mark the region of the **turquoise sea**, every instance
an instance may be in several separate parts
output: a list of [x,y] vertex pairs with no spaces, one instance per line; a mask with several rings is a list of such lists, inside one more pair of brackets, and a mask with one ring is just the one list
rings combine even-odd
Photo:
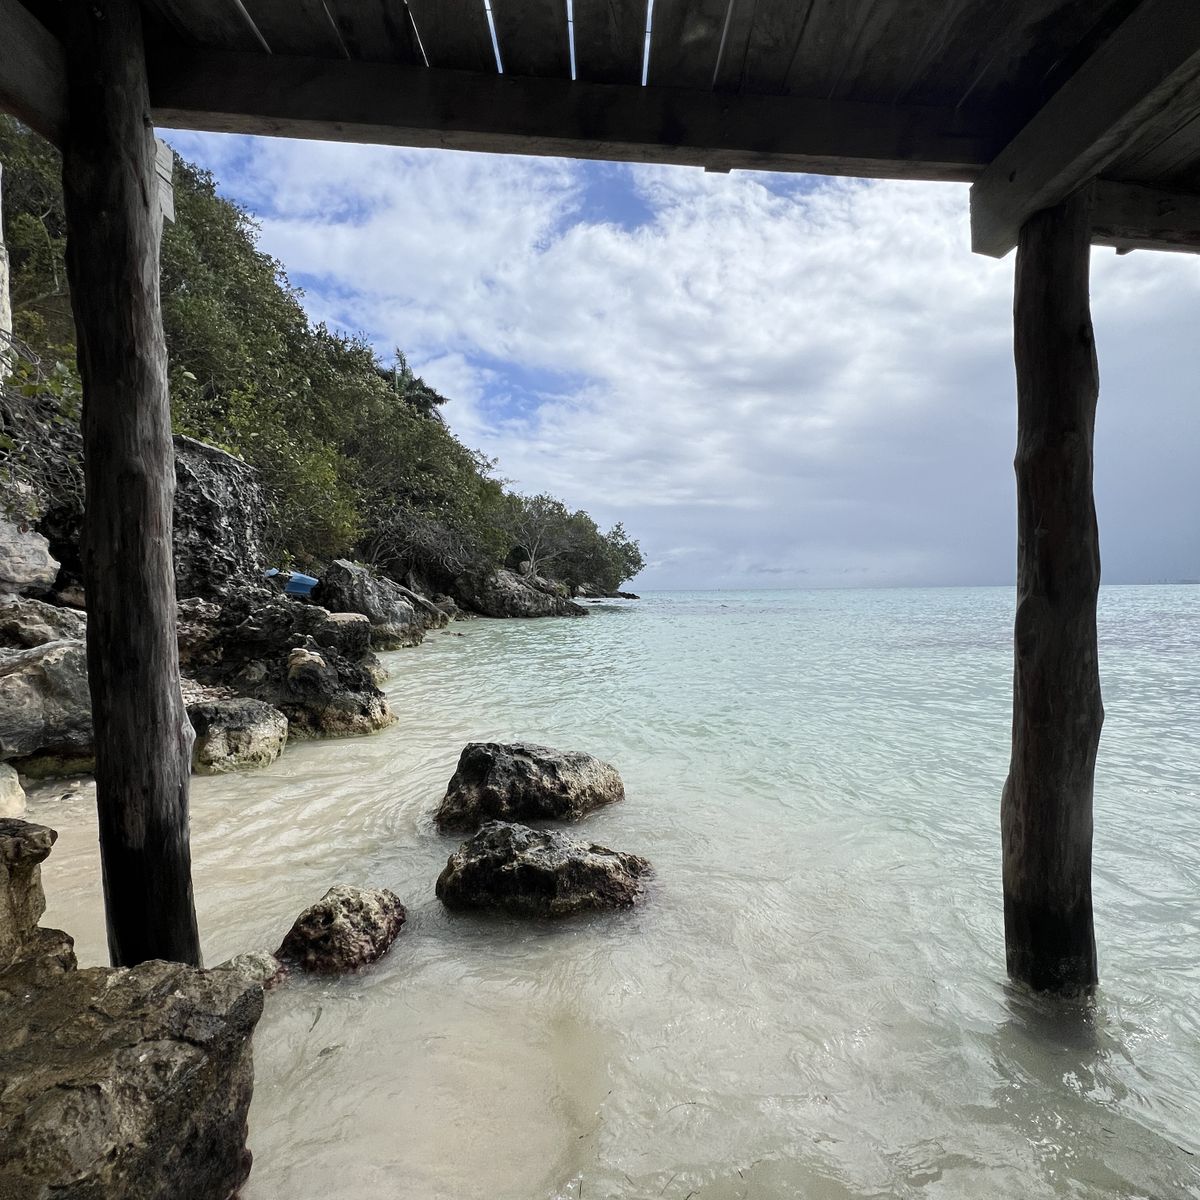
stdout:
[[[930,1197],[1200,1198],[1200,587],[1106,587],[1100,608],[1106,719],[1096,779],[1095,903],[1102,984],[1093,1006],[1068,1009],[1029,998],[1005,982],[999,880],[998,805],[1009,753],[1012,589],[662,593],[596,605],[586,621],[470,621],[386,658],[397,725],[374,738],[294,745],[271,769],[194,782],[195,887],[209,962],[277,943],[297,912],[338,881],[392,887],[409,907],[410,922],[389,955],[361,978],[292,982],[271,994],[255,1043],[257,1078],[250,1137],[256,1163],[243,1200],[538,1200]],[[432,887],[455,841],[437,834],[430,818],[466,740],[530,740],[591,751],[620,767],[628,798],[583,823],[587,838],[650,857],[657,869],[650,897],[640,911],[544,925],[445,914]],[[51,922],[76,933],[83,962],[104,958],[91,789],[57,785],[33,793],[29,812],[62,832],[45,873]]]

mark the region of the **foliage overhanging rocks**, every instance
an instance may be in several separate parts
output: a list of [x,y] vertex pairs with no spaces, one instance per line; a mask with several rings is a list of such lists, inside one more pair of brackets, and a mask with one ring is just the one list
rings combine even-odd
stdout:
[[[269,560],[317,572],[335,558],[357,559],[424,592],[451,592],[454,579],[508,566],[527,576],[547,575],[571,589],[588,586],[609,594],[644,565],[640,549],[619,525],[605,534],[588,515],[548,496],[525,497],[508,491],[494,473],[495,463],[456,439],[439,413],[446,400],[414,373],[399,349],[387,365],[365,339],[311,324],[280,263],[257,249],[257,228],[249,213],[218,195],[212,175],[177,158],[175,166],[175,223],[165,227],[162,251],[162,301],[175,431],[225,450],[256,468],[266,498],[265,547]],[[36,522],[53,543],[82,505],[78,425],[80,398],[63,256],[65,236],[58,153],[8,117],[0,117],[0,158],[5,164],[4,230],[11,260],[15,334],[33,353],[15,361],[12,377],[0,391],[0,506]]]

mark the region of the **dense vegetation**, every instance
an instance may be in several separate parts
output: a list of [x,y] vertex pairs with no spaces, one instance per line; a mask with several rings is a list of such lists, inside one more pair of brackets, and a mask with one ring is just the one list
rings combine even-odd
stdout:
[[[366,341],[311,324],[281,265],[258,249],[256,225],[247,212],[217,195],[212,175],[177,158],[175,174],[176,223],[166,226],[162,247],[162,298],[175,429],[235,452],[259,470],[271,503],[272,555],[311,569],[336,556],[357,556],[399,577],[411,571],[439,585],[460,572],[528,558],[537,570],[569,584],[589,582],[611,591],[643,567],[642,554],[620,525],[603,534],[589,516],[547,496],[525,497],[506,490],[492,461],[458,441],[439,414],[446,400],[411,371],[401,351],[386,365]],[[10,478],[25,478],[34,492],[77,486],[77,464],[50,461],[46,445],[69,446],[80,400],[63,255],[65,236],[58,157],[52,148],[8,118],[0,117],[0,160],[4,165],[4,222],[11,263],[15,332],[39,361],[19,363],[14,382],[28,402],[20,411],[11,398],[0,412],[0,444]]]

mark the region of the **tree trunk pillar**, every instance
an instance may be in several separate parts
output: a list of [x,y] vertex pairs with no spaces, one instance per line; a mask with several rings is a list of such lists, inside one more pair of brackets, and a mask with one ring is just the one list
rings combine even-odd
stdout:
[[159,241],[162,229],[138,0],[67,0],[65,11],[69,96],[64,175],[68,270],[82,380],[86,502],[82,557],[88,609],[87,657],[95,734],[97,801],[110,955],[115,966],[157,958],[200,964],[200,951],[191,887],[188,803],[192,733],[180,693],[172,551],[174,461],[159,290]]
[[1018,545],[1012,757],[1002,802],[1003,880],[1008,974],[1038,990],[1077,993],[1089,990],[1097,981],[1091,890],[1093,779],[1103,717],[1098,667],[1096,611],[1100,564],[1093,490],[1093,435],[1099,383],[1089,301],[1090,188],[1054,208],[1033,215],[1021,231],[1017,255],[1014,316],[1018,411],[1018,443],[1015,461],[1018,505]]

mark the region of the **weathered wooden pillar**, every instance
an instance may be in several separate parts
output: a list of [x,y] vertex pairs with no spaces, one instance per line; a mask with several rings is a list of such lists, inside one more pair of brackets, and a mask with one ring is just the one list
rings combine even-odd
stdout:
[[1096,610],[1100,565],[1093,491],[1093,437],[1098,388],[1098,373],[1089,304],[1090,190],[1086,189],[1056,207],[1033,215],[1021,232],[1017,257],[1014,317],[1018,408],[1018,445],[1015,462],[1018,504],[1018,564],[1012,759],[1002,801],[1003,878],[1007,965],[1010,976],[1037,989],[1073,993],[1088,990],[1097,980],[1091,889],[1093,776],[1103,717],[1098,668]]
[[0,384],[10,375],[12,367],[12,346],[10,341],[13,331],[13,316],[10,297],[10,271],[8,254],[3,231],[3,163],[0,163]]
[[88,610],[88,667],[95,731],[97,796],[110,955],[115,966],[160,957],[199,965],[200,955],[190,876],[188,795],[192,733],[180,694],[172,555],[174,466],[159,290],[159,240],[162,229],[138,0],[69,0],[64,6],[68,65],[68,127],[64,149],[64,187],[68,235],[67,262],[82,379],[86,498],[83,556]]

